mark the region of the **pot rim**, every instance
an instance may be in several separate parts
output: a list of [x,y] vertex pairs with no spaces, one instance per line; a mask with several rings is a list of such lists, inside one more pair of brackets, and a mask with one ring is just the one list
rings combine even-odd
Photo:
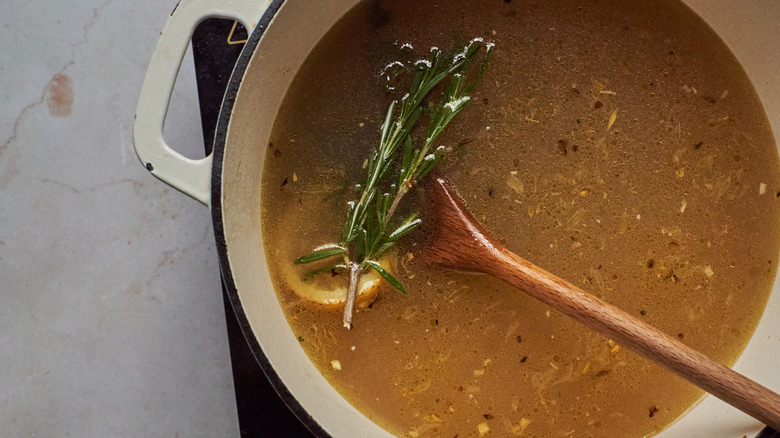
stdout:
[[311,433],[320,438],[331,437],[290,392],[281,379],[254,335],[238,294],[228,257],[228,250],[225,235],[222,205],[222,171],[227,135],[234,104],[247,68],[255,50],[271,22],[286,0],[272,0],[246,42],[233,69],[219,112],[213,145],[213,161],[211,175],[211,212],[216,244],[223,284],[243,335],[252,353],[274,389],[286,405]]

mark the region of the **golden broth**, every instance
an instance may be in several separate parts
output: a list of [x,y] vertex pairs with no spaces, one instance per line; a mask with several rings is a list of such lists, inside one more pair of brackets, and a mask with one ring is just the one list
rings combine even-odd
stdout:
[[[430,269],[413,257],[424,239],[412,233],[396,248],[396,273],[410,292],[403,296],[386,285],[371,308],[358,311],[351,332],[341,327],[341,310],[303,302],[284,280],[293,268],[298,276],[314,266],[293,267],[292,260],[338,238],[346,202],[354,198],[354,183],[363,180],[362,164],[378,140],[378,127],[393,96],[383,92],[382,68],[401,55],[400,45],[409,42],[421,58],[433,46],[445,48],[479,35],[496,42],[496,54],[471,103],[439,140],[449,151],[439,169],[466,200],[475,217],[516,253],[627,311],[725,364],[731,365],[747,343],[767,300],[777,261],[780,190],[778,158],[770,128],[754,90],[735,58],[706,24],[677,1],[535,1],[401,0],[362,3],[337,23],[308,57],[287,93],[274,126],[263,176],[263,233],[272,278],[291,327],[312,361],[346,399],[385,429],[400,436],[604,436],[646,436],[667,427],[702,395],[698,389],[495,279]],[[422,209],[420,197],[408,196],[409,209]],[[325,281],[347,281],[345,275]]]

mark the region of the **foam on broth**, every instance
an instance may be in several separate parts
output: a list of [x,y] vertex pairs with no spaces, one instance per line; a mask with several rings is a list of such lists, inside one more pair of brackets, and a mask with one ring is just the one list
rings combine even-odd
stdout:
[[[397,273],[410,292],[406,297],[386,286],[372,308],[358,312],[352,331],[341,328],[341,310],[301,302],[283,281],[292,267],[292,259],[337,238],[354,182],[363,179],[362,163],[378,140],[378,128],[393,95],[384,94],[380,69],[400,55],[400,44],[411,43],[422,58],[430,46],[451,47],[453,43],[481,35],[497,43],[493,61],[471,104],[440,139],[451,150],[439,168],[466,200],[475,217],[518,254],[730,366],[744,348],[765,306],[777,264],[780,189],[778,156],[770,128],[754,90],[734,57],[706,24],[679,2],[563,1],[466,1],[468,0],[362,2],[330,30],[298,72],[276,118],[263,176],[263,232],[272,278],[290,324],[311,360],[346,399],[387,430],[400,436],[478,437],[481,429],[495,436],[643,436],[663,429],[700,397],[701,392],[686,382],[583,327],[499,281],[427,268],[414,257],[419,239],[413,233],[397,248]],[[409,195],[410,209],[421,200]]]

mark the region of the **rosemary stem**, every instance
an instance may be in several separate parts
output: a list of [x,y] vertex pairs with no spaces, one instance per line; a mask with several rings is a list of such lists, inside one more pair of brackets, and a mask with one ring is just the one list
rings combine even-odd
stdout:
[[[421,222],[416,212],[392,228],[393,217],[405,195],[413,190],[415,184],[427,175],[444,154],[443,146],[431,152],[434,142],[450,122],[464,107],[473,88],[482,76],[492,49],[492,43],[485,44],[480,38],[472,40],[459,54],[445,60],[440,49],[432,48],[429,57],[409,64],[415,75],[409,90],[404,96],[391,102],[380,129],[380,139],[376,148],[372,148],[364,165],[365,177],[364,184],[354,187],[361,192],[357,200],[348,202],[345,222],[338,240],[338,249],[316,249],[313,253],[296,260],[296,264],[328,259],[343,252],[344,263],[333,266],[329,270],[346,268],[349,272],[343,323],[346,328],[351,329],[356,298],[363,270],[372,269],[402,293],[406,293],[405,286],[380,264],[380,257],[401,238],[415,229]],[[427,124],[426,137],[420,149],[416,149],[413,134],[419,124]],[[477,53],[484,46],[485,52],[479,72],[471,76],[471,63],[477,59]],[[448,85],[429,102],[428,97],[438,85],[449,78]],[[326,268],[312,270],[313,275],[328,272]],[[395,163],[401,158],[400,170]]]
[[[407,179],[401,184],[385,218],[383,226],[387,226],[403,196],[407,193],[414,183],[414,182]],[[425,144],[416,161],[412,166],[409,175],[414,175],[416,171],[422,163],[430,149],[431,143],[431,138]]]
[[408,191],[409,185],[403,184],[399,189],[392,203],[384,220],[383,227],[387,226],[389,221],[392,217],[400,201],[403,197]]
[[343,317],[343,326],[350,330],[352,326],[353,313],[357,290],[358,285],[362,271],[361,263],[350,262],[349,267],[349,285],[348,285],[346,301]]

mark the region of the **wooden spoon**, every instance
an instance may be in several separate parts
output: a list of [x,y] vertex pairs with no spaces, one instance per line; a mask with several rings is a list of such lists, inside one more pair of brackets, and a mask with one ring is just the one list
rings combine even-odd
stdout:
[[475,221],[459,198],[442,178],[427,183],[426,194],[427,209],[426,219],[431,241],[420,256],[430,264],[460,271],[489,274],[510,283],[562,313],[573,318],[586,326],[681,376],[699,387],[775,429],[780,431],[780,396],[774,392],[700,353],[621,310],[593,296],[562,279],[536,266],[508,250]]

